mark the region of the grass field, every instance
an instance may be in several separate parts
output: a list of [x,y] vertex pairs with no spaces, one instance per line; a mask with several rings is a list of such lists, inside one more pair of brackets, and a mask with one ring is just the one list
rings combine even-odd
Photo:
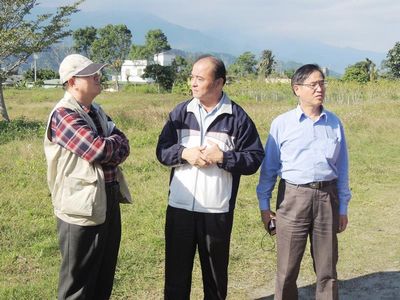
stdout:
[[[349,209],[349,227],[340,237],[340,257],[338,266],[339,278],[344,281],[379,272],[400,271],[400,203],[400,154],[400,85],[391,85],[386,83],[382,86],[331,86],[331,101],[327,101],[326,107],[337,114],[344,124],[348,140],[351,166],[350,177],[353,196]],[[46,180],[45,158],[43,153],[42,138],[47,115],[63,92],[59,90],[46,90],[42,89],[24,90],[6,89],[5,96],[10,116],[14,121],[10,124],[0,123],[0,299],[55,299],[60,259],[54,218]],[[129,92],[103,93],[97,100],[113,118],[115,122],[129,137],[132,151],[123,167],[134,198],[134,204],[122,206],[123,234],[113,295],[113,299],[162,299],[164,259],[164,220],[168,189],[169,169],[160,165],[155,157],[155,146],[159,133],[170,109],[188,96],[165,94],[149,94]],[[271,292],[273,287],[276,255],[271,239],[265,239],[263,249],[261,243],[264,233],[260,220],[255,190],[259,174],[242,178],[236,210],[231,247],[231,256],[229,272],[229,299],[251,299],[260,298]],[[288,85],[277,85],[267,91],[264,87],[250,89],[258,95],[248,96],[242,85],[227,87],[228,93],[242,105],[255,122],[264,144],[272,118],[294,107],[295,102]],[[310,256],[306,253],[298,283],[304,286],[315,282]],[[192,293],[193,299],[202,299],[202,286],[199,265],[196,261]]]

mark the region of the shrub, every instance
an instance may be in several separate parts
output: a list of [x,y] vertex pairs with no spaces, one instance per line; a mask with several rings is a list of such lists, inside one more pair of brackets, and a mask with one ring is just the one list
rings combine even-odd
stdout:
[[0,145],[16,140],[26,139],[27,138],[34,138],[43,136],[45,131],[45,123],[37,121],[26,120],[25,117],[21,117],[10,121],[11,122],[4,121],[0,121]]
[[174,83],[173,87],[171,92],[175,94],[189,95],[191,94],[191,90],[189,85],[185,82],[176,82],[178,83]]

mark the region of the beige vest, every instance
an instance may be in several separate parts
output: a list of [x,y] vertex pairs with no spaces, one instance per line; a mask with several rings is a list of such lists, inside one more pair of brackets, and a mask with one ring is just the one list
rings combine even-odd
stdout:
[[[55,215],[62,220],[68,223],[84,226],[92,226],[104,223],[106,214],[106,196],[103,170],[99,163],[90,163],[70,151],[51,141],[51,118],[55,110],[60,107],[64,107],[75,111],[81,115],[92,129],[96,132],[96,126],[88,114],[80,106],[70,93],[66,92],[63,99],[58,102],[50,114],[45,135],[44,143],[44,147],[47,164],[47,176],[48,184],[51,194]],[[118,168],[117,175],[117,179],[120,184],[120,202],[125,203],[131,203],[131,196],[128,188],[120,168]],[[109,133],[108,127],[107,117],[101,107],[95,104],[93,104],[99,113],[99,119],[104,133]]]

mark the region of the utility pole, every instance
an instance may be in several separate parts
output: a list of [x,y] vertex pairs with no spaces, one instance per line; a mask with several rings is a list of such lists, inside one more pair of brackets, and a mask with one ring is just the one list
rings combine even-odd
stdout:
[[33,55],[34,63],[34,82],[36,82],[37,78],[37,62],[38,56],[35,52]]

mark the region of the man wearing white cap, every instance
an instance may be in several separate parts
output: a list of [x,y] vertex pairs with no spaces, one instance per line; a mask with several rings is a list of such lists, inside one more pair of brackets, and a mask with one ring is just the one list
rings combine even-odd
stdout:
[[119,203],[131,203],[130,194],[119,166],[128,156],[130,151],[128,139],[115,125],[98,104],[93,103],[94,99],[101,91],[101,71],[107,64],[96,64],[82,55],[73,54],[66,57],[62,62],[59,69],[60,78],[65,90],[65,95],[56,105],[50,114],[44,141],[44,147],[48,167],[47,178],[56,217],[62,261],[60,271],[58,291],[58,299],[110,299],[121,237],[121,223]]

